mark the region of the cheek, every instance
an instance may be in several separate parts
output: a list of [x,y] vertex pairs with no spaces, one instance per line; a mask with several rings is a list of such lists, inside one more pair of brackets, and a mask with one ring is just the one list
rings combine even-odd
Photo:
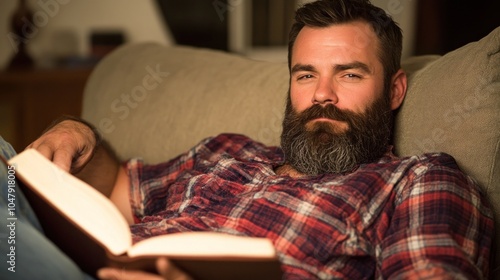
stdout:
[[349,110],[355,113],[365,113],[365,112],[367,108],[373,101],[373,96],[367,95],[363,95],[357,94],[359,95],[352,95],[348,98],[341,99],[339,98],[341,100],[337,105],[338,108],[341,109]]
[[290,90],[290,94],[291,104],[295,111],[297,112],[301,112],[303,111],[312,105],[312,98],[306,89],[305,90],[303,86],[297,86],[291,85]]
[[356,113],[365,113],[367,108],[378,98],[382,94],[381,90],[376,87],[372,85],[363,85],[352,88],[349,90],[346,89],[338,94],[339,101],[337,105],[338,109],[347,109]]

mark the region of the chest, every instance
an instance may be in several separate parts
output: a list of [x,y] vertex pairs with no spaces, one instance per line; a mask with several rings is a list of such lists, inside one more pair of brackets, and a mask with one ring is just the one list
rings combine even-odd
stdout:
[[[242,165],[228,162],[221,162],[208,168],[193,170],[181,176],[168,187],[167,206],[171,212],[202,216],[218,216],[218,224],[224,227],[226,223],[233,227],[238,227],[244,234],[257,235],[290,235],[293,231],[309,238],[326,240],[338,235],[351,236],[355,235],[373,239],[379,228],[378,222],[390,214],[395,196],[393,183],[388,183],[387,178],[377,172],[360,172],[347,176],[324,176],[296,179],[286,176],[276,176],[271,166],[262,166],[262,162]],[[261,231],[255,232],[258,227]]]

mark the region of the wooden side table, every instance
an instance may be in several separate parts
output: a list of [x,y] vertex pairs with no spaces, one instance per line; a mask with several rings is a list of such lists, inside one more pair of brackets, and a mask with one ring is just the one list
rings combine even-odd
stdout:
[[56,119],[64,114],[77,116],[81,114],[82,99],[84,87],[87,79],[92,69],[52,69],[50,70],[35,70],[0,72],[0,135],[6,140],[11,143],[17,152],[21,151],[34,140]]

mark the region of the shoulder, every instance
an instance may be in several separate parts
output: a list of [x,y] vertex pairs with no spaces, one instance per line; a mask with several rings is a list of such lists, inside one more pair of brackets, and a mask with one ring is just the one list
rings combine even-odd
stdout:
[[[433,174],[437,175],[440,174],[445,175],[445,174],[465,180],[471,180],[471,178],[461,170],[455,159],[450,155],[446,153],[427,153],[417,156],[413,156],[400,159],[403,166],[407,166],[415,176],[428,176]],[[440,177],[436,179],[444,180],[448,177]]]
[[[470,265],[475,265],[479,268],[484,266],[484,260],[489,254],[493,227],[492,212],[486,197],[474,180],[462,171],[454,158],[446,153],[434,153],[397,159],[393,162],[401,161],[400,165],[405,167],[405,177],[398,186],[391,218],[391,227],[386,233],[386,251],[391,253],[390,259],[397,260],[392,267],[417,267],[423,263],[430,263],[439,267],[440,264],[431,260],[446,259],[450,262],[445,267],[455,266],[465,272],[471,269]],[[418,239],[418,246],[410,246],[414,241]],[[416,257],[407,258],[408,254]]]
[[[465,221],[472,219],[472,215],[481,215],[481,219],[484,218],[491,222],[492,213],[490,204],[484,191],[471,176],[462,171],[454,158],[448,154],[442,153],[432,153],[419,156],[409,157],[402,160],[413,162],[406,178],[398,188],[395,204],[406,211],[413,213],[428,221],[445,217],[452,219],[462,219]],[[423,216],[423,213],[440,213],[435,217],[432,215]]]
[[464,200],[470,201],[484,201],[484,194],[482,190],[473,178],[461,170],[455,159],[451,155],[444,153],[431,153],[418,156],[414,156],[400,159],[406,164],[408,169],[406,181],[400,190],[403,198],[409,198],[417,196],[427,196],[430,194],[434,197],[459,197]]
[[460,168],[456,161],[451,155],[444,153],[430,153],[405,157],[399,157],[389,152],[377,162],[368,165],[363,169],[378,173],[385,178],[387,182],[391,182],[395,184],[404,185],[410,185],[422,179],[439,181],[440,180],[451,180],[453,176],[456,179],[467,181],[471,180]]
[[460,169],[454,157],[446,153],[429,153],[423,154],[419,156],[409,157],[407,159],[415,161],[418,165],[428,166],[429,167],[447,167],[453,169],[460,170]]

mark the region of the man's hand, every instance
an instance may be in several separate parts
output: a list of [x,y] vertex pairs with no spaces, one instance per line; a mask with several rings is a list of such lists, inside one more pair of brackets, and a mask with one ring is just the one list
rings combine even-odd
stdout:
[[64,170],[72,173],[76,173],[84,167],[92,157],[97,140],[92,129],[83,123],[72,120],[65,120],[52,127],[39,138],[27,147],[36,149],[42,154]]
[[113,268],[103,268],[98,271],[98,275],[99,279],[106,280],[130,280],[134,279],[141,280],[189,280],[193,279],[176,267],[169,261],[165,258],[159,258],[156,263],[157,270],[161,275],[152,274],[140,271],[129,271],[121,269]]

